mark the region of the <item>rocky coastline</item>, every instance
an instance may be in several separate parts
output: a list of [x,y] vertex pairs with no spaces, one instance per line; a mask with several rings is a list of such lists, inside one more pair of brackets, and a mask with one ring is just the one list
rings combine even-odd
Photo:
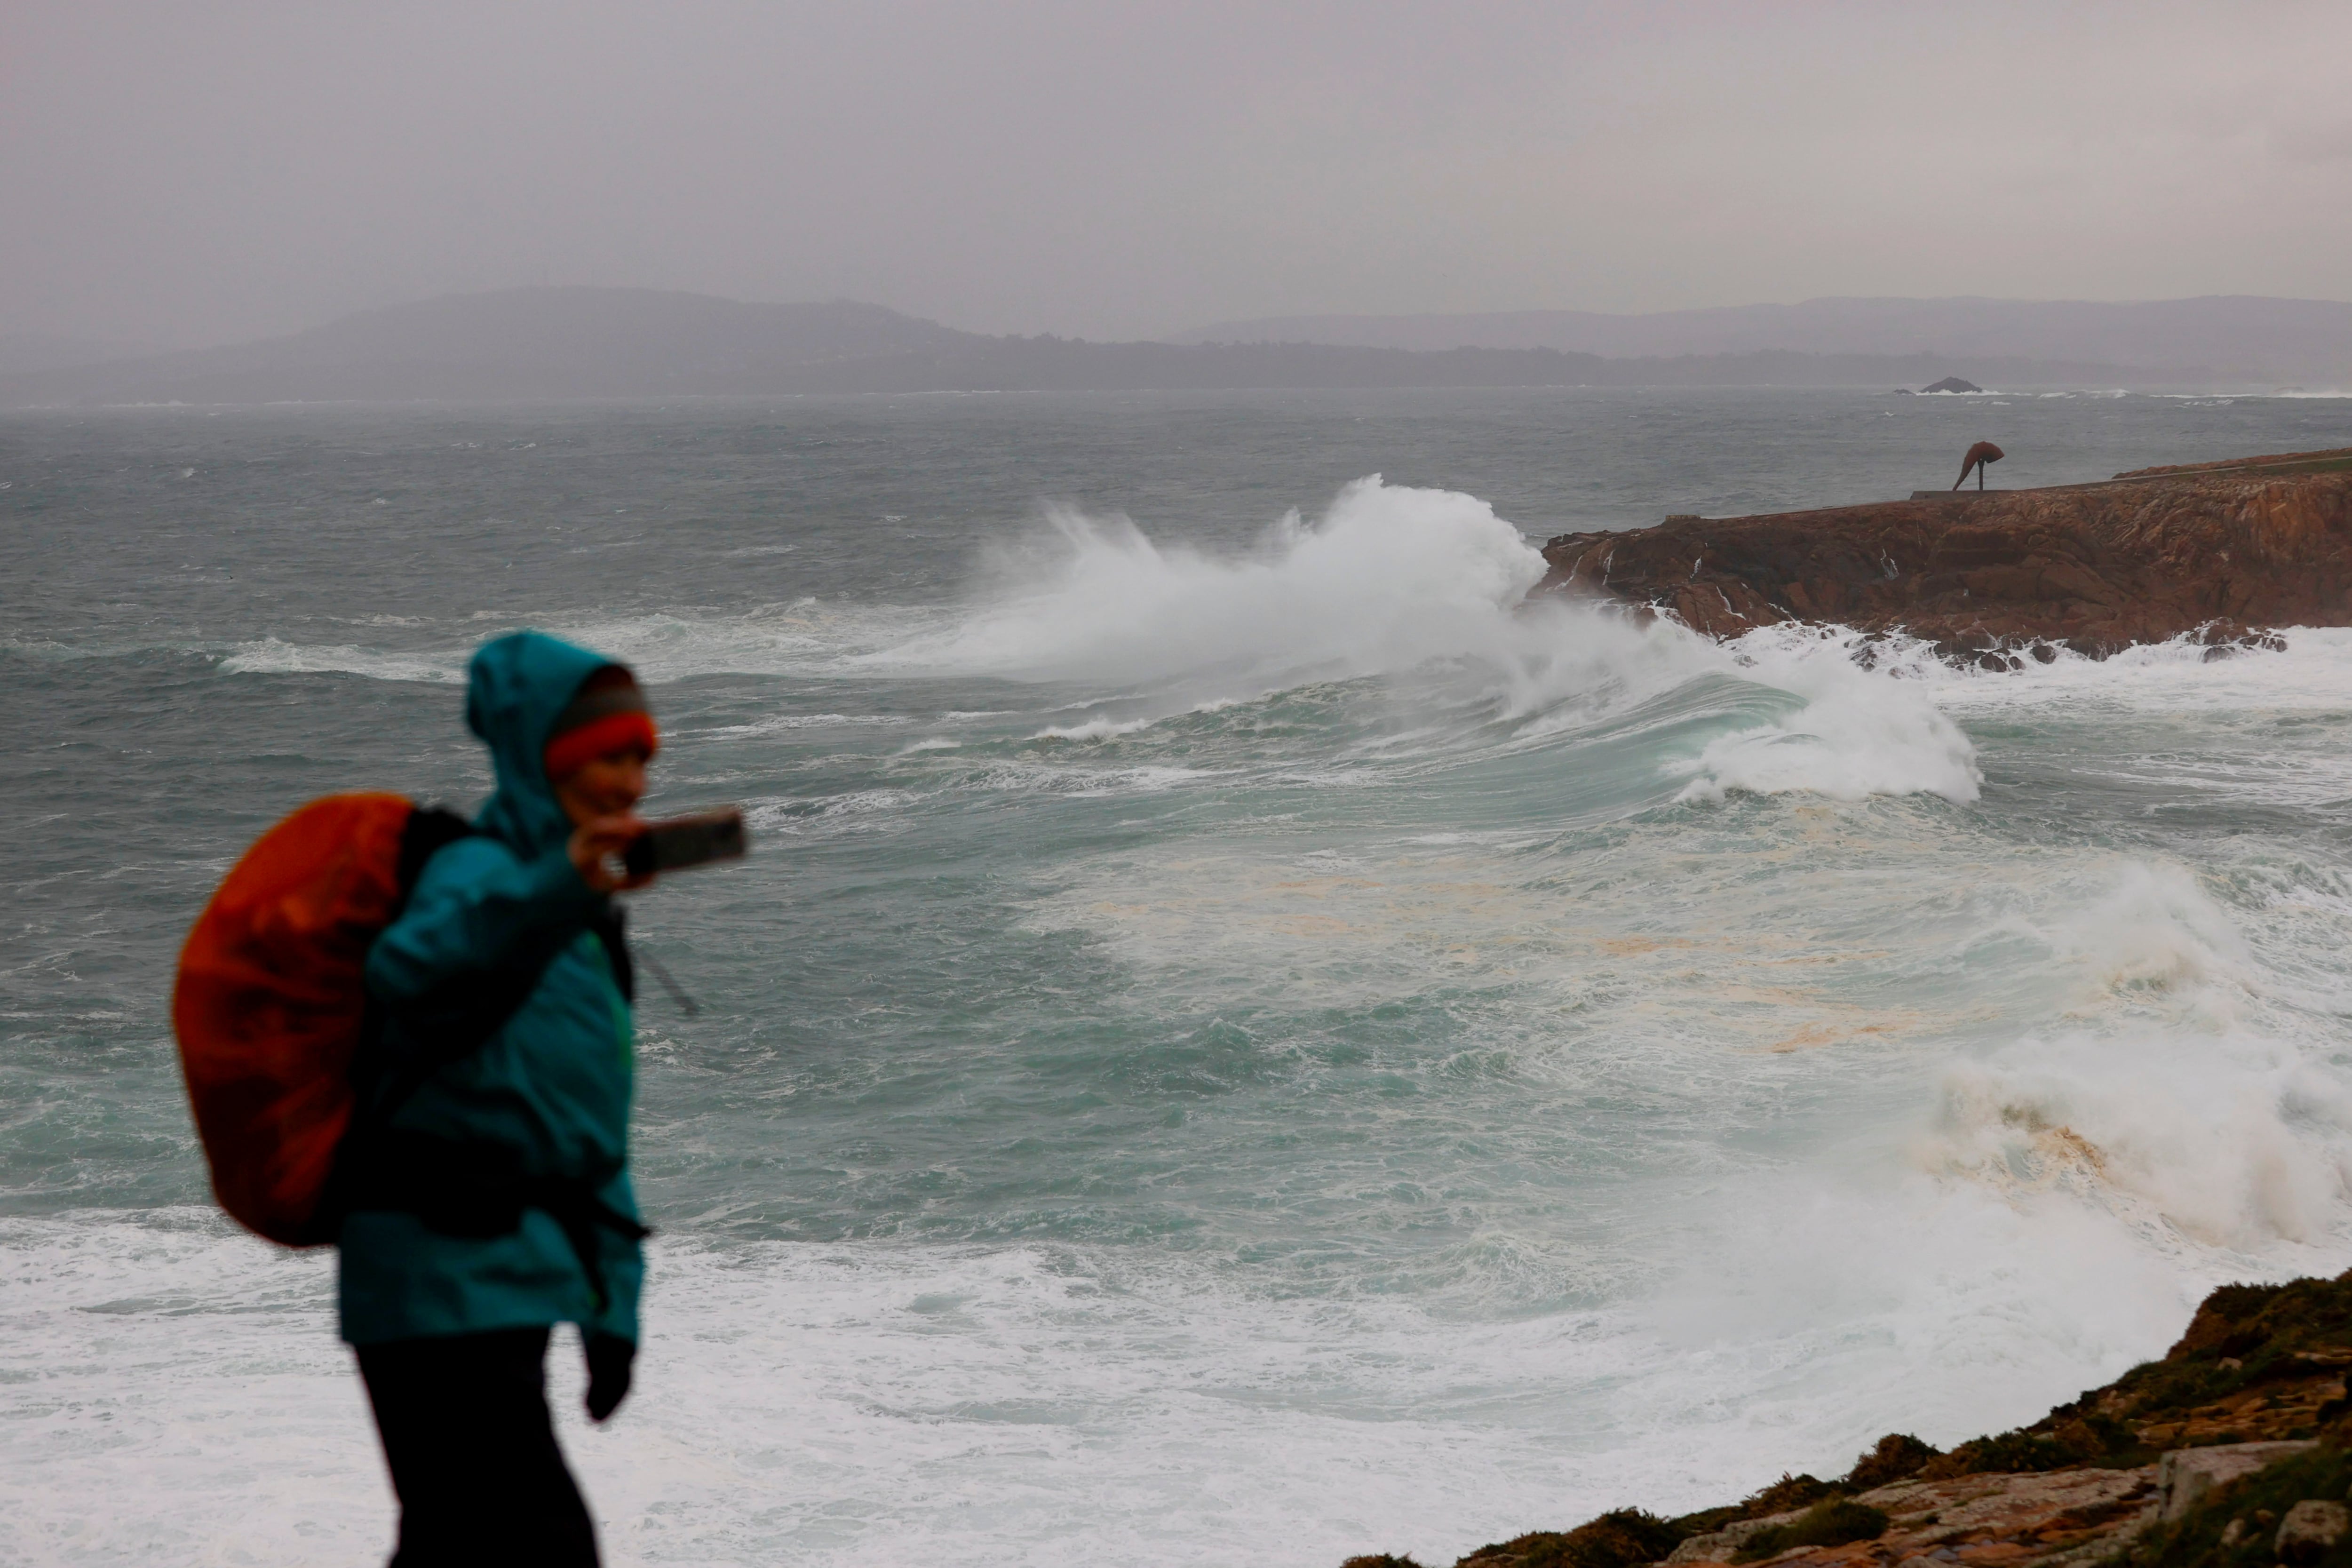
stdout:
[[2100,482],[2026,489],[1916,493],[1908,500],[1739,518],[1673,517],[1649,529],[1558,535],[1542,547],[1549,569],[1540,589],[1618,602],[1724,639],[1779,623],[1840,624],[1871,634],[1908,633],[1949,657],[2003,669],[2054,658],[2061,648],[2100,658],[2133,646],[2188,637],[2218,654],[2245,647],[2277,646],[2273,626],[2352,625],[2352,447],[2129,471]]
[[[1535,1531],[1461,1556],[1454,1568],[2352,1568],[2352,1271],[2331,1280],[2305,1279],[2280,1286],[2226,1286],[2210,1294],[2168,1353],[2053,1410],[2034,1425],[1938,1450],[1909,1435],[1889,1434],[1835,1481],[1792,1474],[1737,1503],[1669,1519],[1626,1507],[1563,1531]],[[1424,1568],[1409,1557],[1381,1553],[1349,1558],[1341,1568]]]

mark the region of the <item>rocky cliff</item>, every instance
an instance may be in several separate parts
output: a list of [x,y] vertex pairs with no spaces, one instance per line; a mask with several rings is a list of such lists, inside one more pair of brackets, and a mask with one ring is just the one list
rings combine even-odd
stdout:
[[1678,517],[1641,531],[1560,535],[1544,545],[1548,590],[1601,595],[1672,616],[1708,636],[1730,637],[1781,621],[1838,623],[1874,632],[1907,631],[1949,654],[2003,668],[2065,647],[2095,657],[2188,634],[2213,646],[2263,639],[2264,626],[2352,625],[2352,448],[2128,472],[2098,483],[2033,489],[1916,493],[1907,500],[1732,519]]
[[[1672,1519],[1625,1507],[1565,1531],[1534,1531],[1463,1556],[1454,1568],[1738,1568],[1748,1563],[1787,1568],[2352,1568],[2352,1406],[2345,1378],[2352,1364],[2352,1275],[2267,1287],[2225,1286],[2208,1298],[2171,1352],[2014,1431],[1974,1439],[1943,1454],[1909,1435],[1889,1435],[1836,1481],[1790,1474],[1740,1502]],[[1343,1568],[1421,1568],[1409,1558],[1385,1554],[1352,1558]]]

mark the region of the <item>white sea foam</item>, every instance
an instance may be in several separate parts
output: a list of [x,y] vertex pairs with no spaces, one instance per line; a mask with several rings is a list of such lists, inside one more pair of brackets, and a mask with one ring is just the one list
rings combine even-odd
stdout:
[[[1491,838],[1444,834],[1271,863],[1245,838],[1106,858],[1040,918],[1094,931],[1160,992],[1272,1005],[1366,1008],[1447,988],[1499,988],[1519,1029],[1489,1028],[1442,1077],[1454,1096],[1472,1072],[1502,1075],[1516,1103],[1580,1103],[1615,1086],[1694,1085],[1681,1116],[1708,1126],[1753,1092],[1834,1101],[1834,1118],[1794,1138],[1791,1163],[1728,1175],[1685,1205],[1625,1197],[1660,1275],[1641,1312],[1549,1321],[1607,1348],[1617,1371],[1603,1390],[1529,1350],[1528,1382],[1563,1391],[1548,1427],[1570,1458],[1561,1502],[1489,1533],[1576,1517],[1633,1498],[1690,1507],[1778,1472],[1731,1477],[1742,1450],[1826,1474],[1885,1429],[1912,1429],[1939,1443],[2032,1419],[2044,1402],[2000,1407],[1990,1390],[2030,1384],[2059,1400],[2162,1351],[2203,1290],[2225,1279],[2333,1272],[2352,1258],[2352,1110],[2329,1015],[2293,1016],[2254,934],[2180,865],[2050,846],[2025,855],[1947,829],[1916,837],[1861,808],[1818,805],[1791,832],[1710,840],[1665,878],[1612,876],[1606,866],[1660,868],[1685,841],[1662,822],[1570,879],[1557,862]],[[1490,1298],[1515,1304],[1516,1275],[1564,1270],[1533,1237],[1493,1237]],[[1496,1157],[1510,1115],[1470,1110],[1460,1126]],[[1951,974],[1948,1010],[1888,1006],[1888,975],[1916,1003],[1934,997],[1936,973]],[[1513,1438],[1497,1436],[1488,1468],[1514,1465]]]
[[2285,650],[2228,650],[2223,658],[2184,635],[2162,643],[2137,645],[2105,658],[2091,658],[2057,647],[2047,663],[2030,659],[2016,672],[1996,672],[1958,668],[1913,653],[1903,668],[1906,677],[1930,683],[1940,704],[1959,712],[2026,711],[2076,704],[2095,710],[2152,712],[2352,711],[2352,628],[2284,628]]
[[1037,740],[1066,741],[1082,742],[1113,739],[1138,732],[1151,726],[1156,721],[1150,717],[1121,721],[1097,717],[1075,725],[1048,727],[1036,732],[1032,738]]
[[[935,624],[940,612],[841,605],[807,599],[730,614],[676,612],[609,619],[551,616],[531,623],[631,663],[649,680],[666,681],[714,673],[821,677],[842,672],[845,663],[877,647],[894,645]],[[269,637],[235,645],[224,656],[221,668],[231,673],[338,672],[394,681],[461,681],[474,648],[499,631],[495,625],[476,631],[461,645],[415,651],[383,650],[351,645],[301,645]],[[485,612],[473,618],[494,623],[510,620],[504,613]]]
[[731,613],[680,611],[610,619],[557,617],[543,628],[626,661],[650,680],[666,681],[714,673],[799,677],[840,675],[873,648],[896,647],[936,623],[940,612],[929,609],[845,604],[812,597]]
[[[1858,864],[1837,837],[1868,808],[1822,805],[1797,838],[1720,844],[1661,903],[1647,878],[1580,878],[1492,834],[1430,834],[1398,853],[1318,851],[1269,866],[1198,842],[1087,864],[1060,903],[1066,919],[1139,933],[1120,950],[1129,963],[1229,962],[1237,996],[1339,1008],[1453,974],[1525,982],[1552,957],[1569,991],[1525,994],[1510,1009],[1528,1033],[1481,1044],[1510,1103],[1612,1083],[1687,1085],[1688,1118],[1738,1117],[1745,1081],[1792,1098],[1838,1094],[1840,1127],[1696,1191],[1612,1186],[1617,1232],[1569,1214],[1486,1227],[1415,1262],[1412,1289],[1316,1293],[1202,1249],[952,1244],[656,1241],[639,1392],[613,1427],[586,1427],[568,1342],[552,1359],[557,1416],[616,1563],[1262,1560],[1307,1568],[1360,1550],[1409,1551],[1427,1561],[1631,1501],[1667,1511],[1731,1498],[1790,1467],[1830,1474],[1889,1428],[1945,1443],[2037,1415],[2020,1388],[2061,1399],[2161,1350],[2211,1284],[2342,1268],[2352,1103],[2320,1037],[2299,1046],[2266,1018],[2276,985],[2254,934],[2178,865],[2062,849],[1967,870],[1968,841],[1920,842],[1895,866]],[[279,1254],[198,1212],[0,1221],[0,1553],[46,1561],[346,1562],[381,1551],[392,1521],[362,1398],[331,1330],[325,1260]],[[1845,1037],[1847,1058],[1738,1048],[1828,1013],[1853,938],[1826,920],[1843,908],[1903,973],[1999,943],[2000,997],[2043,1023],[1988,1051],[1937,1044],[1951,1023],[1882,1011]],[[1609,1050],[1542,1053],[1542,1033],[1599,1005]],[[1908,889],[1969,889],[1976,902],[1940,923]],[[1662,822],[1626,863],[1654,866],[1676,832]],[[1515,1135],[1500,1115],[1477,1124],[1487,1142]]]
[[[554,627],[630,660],[656,680],[714,672],[912,678],[982,675],[1082,681],[1122,689],[1139,709],[1040,728],[1036,740],[1083,742],[1132,734],[1160,719],[1307,680],[1393,675],[1437,661],[1465,661],[1483,671],[1504,713],[1529,721],[1521,742],[1575,729],[1708,675],[1733,675],[1802,700],[1788,711],[1710,736],[1696,752],[1668,759],[1690,802],[1741,794],[1812,793],[1840,799],[1917,792],[1969,803],[1980,787],[1974,749],[1954,719],[1982,712],[2072,705],[2149,712],[2352,708],[2352,631],[2292,630],[2286,654],[2252,652],[2217,662],[2186,637],[2094,661],[2065,651],[2007,675],[1957,668],[1900,637],[1872,644],[1872,668],[1855,668],[1860,637],[1843,628],[1769,627],[1720,647],[1662,622],[1641,627],[1608,612],[1524,599],[1543,568],[1538,554],[1485,503],[1460,494],[1384,485],[1376,476],[1346,487],[1319,521],[1286,517],[1254,551],[1226,559],[1155,543],[1129,521],[1055,511],[1051,542],[1000,552],[988,586],[960,605],[903,608],[802,601],[720,616],[678,613]],[[446,681],[461,678],[466,649],[408,653],[264,639],[237,646],[222,663],[231,672],[337,670],[389,679]],[[2306,797],[2352,787],[2352,766],[2305,756],[2278,785]],[[818,722],[799,715],[725,731],[745,735]]]
[[2305,1248],[2305,1267],[2328,1272],[2342,1246],[2347,1172],[2352,1170],[2352,1100],[2344,1088],[2261,1037],[2227,1033],[2210,1038],[2152,1029],[2110,1037],[2071,1031],[2028,1038],[1984,1061],[1955,1068],[1945,1081],[1941,1136],[1925,1144],[1926,1157],[2004,1187],[2065,1185],[2166,1246],[2168,1233],[2200,1246],[2249,1256],[2293,1257],[2281,1244]]
[[911,721],[906,715],[824,713],[775,715],[740,724],[718,726],[694,732],[696,738],[735,739],[790,732],[810,729],[899,726]]
[[[1676,627],[1519,597],[1533,555],[1467,497],[1364,487],[1232,554],[1156,546],[1114,523],[1066,523],[953,604],[823,602],[533,616],[669,679],[719,673],[815,678],[772,718],[746,715],[740,681],[681,761],[800,849],[646,899],[656,943],[702,942],[699,1026],[645,1008],[646,1171],[656,1238],[639,1393],[613,1428],[586,1426],[568,1337],[553,1362],[555,1405],[616,1563],[1332,1563],[1360,1550],[1444,1562],[1483,1542],[1630,1503],[1667,1510],[1725,1501],[1791,1468],[1832,1474],[1890,1427],[1944,1442],[2011,1426],[2163,1349],[2211,1283],[2334,1271],[2347,1263],[2352,874],[2328,831],[2351,789],[2352,633],[2290,633],[2288,651],[2214,662],[2187,643],[1992,676],[1834,629],[1776,628],[1720,647]],[[359,1390],[331,1334],[327,1260],[276,1254],[206,1214],[118,1207],[0,1221],[0,1561],[352,1563],[383,1553],[392,1513]],[[102,857],[24,891],[74,1013],[42,1012],[40,974],[10,1011],[83,1060],[94,1019],[134,1049],[84,1104],[71,1071],[27,1101],[22,1170],[39,1194],[64,1158],[110,1205],[193,1175],[152,1029],[172,934],[121,947],[129,864],[108,836]],[[232,668],[450,679],[512,607],[467,620],[462,584],[438,621],[334,630],[383,649],[247,644]],[[160,890],[160,909],[216,878],[226,845]],[[6,643],[46,682],[74,651]]]
[[[2215,662],[2185,637],[2095,661],[2066,652],[2006,675],[1952,668],[1901,638],[1874,644],[1872,669],[1855,668],[1857,635],[1836,628],[1766,627],[1721,648],[1664,623],[1644,626],[1576,605],[1522,602],[1542,563],[1518,533],[1472,498],[1365,481],[1348,487],[1318,523],[1287,518],[1256,551],[1230,560],[1153,545],[1132,523],[1056,514],[1054,555],[1021,554],[1026,583],[1006,579],[961,605],[911,609],[798,601],[727,616],[668,615],[555,627],[636,663],[654,680],[719,671],[790,675],[1006,674],[1096,681],[1127,689],[1141,709],[1038,729],[1039,740],[1088,741],[1133,733],[1175,713],[1253,698],[1287,680],[1393,674],[1437,660],[1466,660],[1483,671],[1505,713],[1528,720],[1522,742],[1576,728],[1707,675],[1733,675],[1801,699],[1797,708],[1710,737],[1697,752],[1668,759],[1690,801],[1796,791],[1840,799],[1920,791],[1964,803],[1977,797],[1979,766],[1956,720],[1981,713],[2073,707],[2154,712],[2352,710],[2352,630],[2291,630],[2285,654],[2253,652]],[[342,671],[383,679],[446,682],[461,679],[467,648],[406,652],[262,639],[236,646],[222,662],[228,672]],[[2352,789],[2352,763],[2312,753],[2267,764],[2274,788],[2308,800]],[[728,730],[727,735],[772,732],[820,721],[790,714]]]
[[1157,793],[1219,776],[1216,770],[1165,765],[1087,767],[1015,761],[992,764],[970,773],[958,781],[966,786],[1003,792],[1085,797],[1118,795]]
[[2331,1042],[2294,1038],[2309,1028],[2277,1004],[2303,1000],[2270,973],[2231,916],[2179,866],[2128,861],[2118,867],[2106,891],[2033,932],[2068,984],[2062,1012],[2029,1036],[1956,1064],[1946,1076],[1937,1133],[1921,1146],[1927,1161],[2000,1184],[2064,1184],[2159,1239],[2172,1234],[2204,1247],[2258,1256],[2287,1245],[2328,1248],[2310,1263],[2324,1265],[2345,1237],[2352,1163],[2352,1089],[2330,1066]]
[[373,649],[352,645],[291,645],[273,637],[239,644],[222,659],[220,668],[230,673],[344,673],[393,681],[434,682],[463,681],[466,653],[410,654]]
[[1918,685],[1894,679],[1890,672],[1861,669],[1846,654],[1838,638],[1782,628],[1767,628],[1740,639],[1728,650],[1736,665],[1751,679],[1805,698],[1803,708],[1786,718],[1711,740],[1697,757],[1681,764],[1692,776],[1682,795],[1686,800],[1720,800],[1732,791],[1769,794],[1805,791],[1850,801],[1874,795],[1932,794],[1960,805],[1977,800],[1982,780],[1972,742]]
[[1622,616],[1567,603],[1525,601],[1545,567],[1539,554],[1486,503],[1460,494],[1386,485],[1376,476],[1345,487],[1319,522],[1289,514],[1252,553],[1225,559],[1157,546],[1129,520],[1055,512],[1055,543],[998,563],[999,588],[978,598],[956,624],[856,661],[871,673],[984,673],[1143,685],[1160,694],[1147,713],[1047,728],[1038,738],[1092,740],[1130,733],[1174,712],[1215,707],[1298,681],[1391,675],[1449,659],[1476,667],[1507,716],[1535,719],[1534,740],[1712,674],[1763,682],[1805,699],[1795,715],[1721,737],[1687,765],[1689,799],[1806,791],[1843,798],[1918,790],[1970,801],[1979,784],[1970,744],[1920,690],[1870,672],[1815,644],[1755,642],[1727,652],[1664,621],[1639,626]]
[[[1344,487],[1320,520],[1286,515],[1254,550],[1229,558],[1156,544],[1129,520],[1053,511],[1051,538],[996,552],[985,585],[961,605],[909,608],[802,600],[727,614],[669,613],[608,620],[555,620],[549,628],[614,654],[656,681],[714,673],[910,679],[982,676],[1080,681],[1118,690],[1141,711],[1106,713],[1089,699],[1087,718],[1034,731],[1034,739],[1080,742],[1132,734],[1178,712],[1213,710],[1302,682],[1392,676],[1448,660],[1480,670],[1486,694],[1532,743],[1713,675],[1759,682],[1803,700],[1790,712],[1711,737],[1698,755],[1669,759],[1690,800],[1720,800],[1731,793],[1817,793],[1843,799],[1924,791],[1967,802],[1978,787],[1971,747],[1927,691],[1859,668],[1814,634],[1758,633],[1727,651],[1665,621],[1643,625],[1587,606],[1525,598],[1545,569],[1540,554],[1486,503],[1459,493],[1385,485],[1376,475]],[[412,653],[266,640],[238,646],[222,666],[232,672],[344,671],[391,680],[461,679],[468,648]],[[821,724],[823,719],[787,714],[711,732],[722,740]]]
[[1491,646],[1507,612],[1543,574],[1542,558],[1485,502],[1456,493],[1387,486],[1376,476],[1347,486],[1318,524],[1290,513],[1250,555],[1220,560],[1181,546],[1160,547],[1126,517],[1094,519],[1063,508],[1050,513],[1056,538],[1046,549],[1002,552],[992,570],[998,585],[954,626],[877,653],[864,662],[877,673],[944,671],[1118,682],[1160,681],[1212,670],[1261,682],[1320,670],[1353,676],[1391,670]]
[[[567,1334],[551,1357],[557,1420],[614,1563],[955,1562],[986,1568],[1050,1560],[1322,1565],[1360,1549],[1407,1552],[1438,1562],[1527,1528],[1560,1525],[1630,1500],[1669,1511],[1734,1497],[1790,1466],[1832,1473],[1888,1428],[1946,1442],[2026,1417],[2005,1390],[2097,1381],[2162,1348],[2199,1291],[2226,1275],[2280,1274],[2286,1257],[2152,1252],[2070,1193],[2028,1194],[1871,1168],[1850,1179],[1797,1173],[1748,1183],[1700,1215],[1652,1214],[1652,1236],[1689,1249],[1646,1303],[1529,1316],[1460,1314],[1481,1290],[1578,1266],[1552,1239],[1498,1233],[1470,1239],[1457,1254],[1454,1308],[1410,1299],[1307,1300],[1258,1290],[1194,1257],[1081,1247],[656,1242],[637,1392],[611,1427],[591,1429],[577,1412],[581,1379]],[[383,1552],[393,1519],[357,1381],[333,1336],[324,1260],[286,1258],[206,1218],[165,1213],[142,1222],[80,1215],[0,1226],[6,1423],[0,1426],[0,1552],[36,1561],[338,1563]]]

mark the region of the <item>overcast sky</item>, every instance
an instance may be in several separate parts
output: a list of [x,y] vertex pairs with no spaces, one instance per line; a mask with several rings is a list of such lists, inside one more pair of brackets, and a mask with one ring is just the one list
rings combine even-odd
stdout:
[[867,299],[972,330],[1145,337],[1221,319],[1273,314],[1567,308],[1631,311],[1852,294],[2129,300],[2231,292],[2352,299],[2352,4],[1728,4],[1058,3],[730,3],[5,0],[0,6],[0,328],[196,345],[305,327],[357,308],[523,283],[642,284],[757,300]]

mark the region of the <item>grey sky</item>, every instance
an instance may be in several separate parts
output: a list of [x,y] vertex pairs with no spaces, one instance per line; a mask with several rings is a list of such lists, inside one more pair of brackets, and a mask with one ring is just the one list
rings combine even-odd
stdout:
[[2234,292],[2352,299],[2352,5],[2317,4],[1514,4],[719,3],[12,0],[0,9],[0,328],[200,344],[306,326],[359,307],[524,282],[634,283],[763,300],[858,297],[976,330],[1141,337],[1223,318],[1321,311],[1665,309],[1852,293],[2125,299]]

